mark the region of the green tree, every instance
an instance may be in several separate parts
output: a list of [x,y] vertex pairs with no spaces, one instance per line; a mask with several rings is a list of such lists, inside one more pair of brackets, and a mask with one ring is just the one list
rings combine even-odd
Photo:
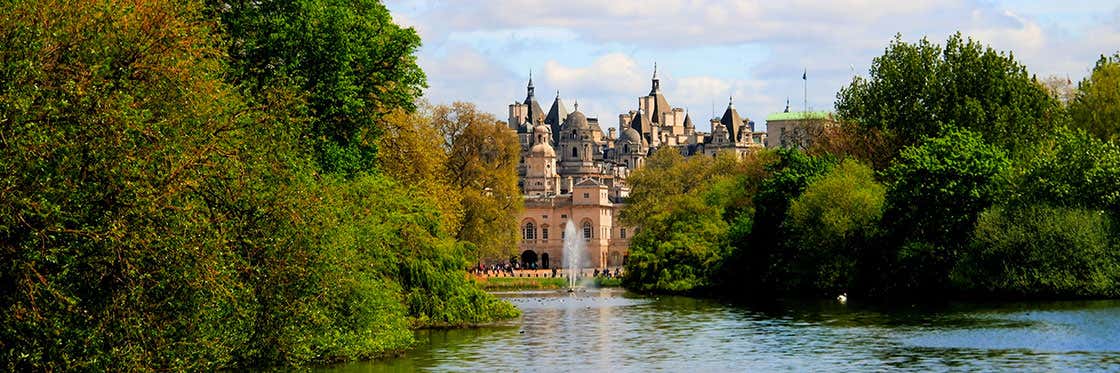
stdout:
[[1060,104],[1012,55],[998,52],[971,39],[965,39],[958,33],[948,39],[944,48],[923,39],[915,43],[903,42],[898,35],[882,56],[874,58],[868,79],[858,78],[838,92],[836,106],[838,114],[846,120],[854,121],[867,128],[883,130],[902,146],[916,144],[924,138],[939,136],[946,125],[966,129],[981,135],[987,142],[1001,146],[1015,153],[1028,150],[1061,122]]
[[1117,249],[1117,234],[1115,222],[1105,211],[1040,205],[1013,207],[994,207],[982,213],[977,224],[971,249],[954,271],[954,281],[963,289],[980,294],[993,294],[1011,297],[1114,297],[1120,294],[1120,253]]
[[1015,172],[1010,190],[1016,204],[1027,205],[1042,203],[1057,206],[1108,210],[1120,217],[1120,146],[1115,142],[1104,141],[1083,131],[1062,129],[1049,139],[1039,144],[1037,155]]
[[113,1],[14,1],[0,7],[0,107],[0,190],[0,361],[5,370],[89,370],[161,368],[176,370],[208,370],[228,365],[249,337],[252,291],[241,279],[242,264],[227,245],[231,237],[219,228],[198,189],[233,173],[245,123],[237,115],[243,108],[237,95],[220,80],[222,66],[216,40],[205,27],[197,3],[156,1],[124,4]]
[[1096,63],[1090,76],[1082,80],[1079,84],[1073,100],[1069,103],[1069,109],[1072,127],[1084,129],[1094,136],[1107,141],[1115,141],[1120,140],[1120,53],[1107,57],[1102,55]]
[[337,0],[259,1],[231,0],[207,0],[209,9],[220,20],[230,58],[230,79],[253,92],[253,98],[260,104],[270,104],[265,93],[277,90],[286,90],[298,93],[300,114],[308,119],[309,124],[302,138],[304,145],[312,149],[321,170],[349,174],[371,170],[376,160],[376,140],[383,129],[380,124],[383,117],[397,109],[412,110],[426,83],[424,74],[417,64],[415,53],[421,42],[415,30],[394,24],[386,7],[376,0],[341,1]]
[[733,245],[735,250],[731,268],[736,272],[727,281],[742,289],[744,285],[756,286],[755,290],[776,291],[788,290],[792,283],[788,281],[795,259],[785,245],[788,233],[783,226],[791,201],[800,196],[807,186],[829,172],[837,163],[836,159],[830,156],[813,157],[795,149],[784,148],[777,151],[777,159],[764,165],[768,175],[759,185],[758,191],[753,197],[754,214],[750,234],[745,237],[734,237]]
[[791,202],[785,222],[785,228],[789,233],[788,247],[797,259],[795,264],[796,280],[808,291],[818,291],[831,295],[851,289],[857,276],[857,265],[860,259],[869,256],[865,249],[872,245],[878,237],[885,196],[885,188],[874,179],[872,168],[847,158],[823,177],[807,186],[804,192]]
[[887,262],[878,264],[876,268],[893,270],[893,279],[887,283],[904,288],[918,288],[940,290],[946,289],[949,270],[959,258],[961,245],[967,244],[978,215],[993,204],[1004,188],[1000,179],[1011,165],[1005,152],[998,147],[986,143],[978,133],[965,130],[950,131],[944,136],[926,139],[919,145],[904,149],[894,164],[884,172],[887,188],[884,221],[888,223],[893,245],[883,257]]
[[719,153],[716,157],[698,157],[684,158],[677,149],[663,148],[654,153],[641,168],[627,178],[633,192],[621,214],[622,219],[627,225],[639,227],[631,242],[625,282],[629,287],[646,291],[673,292],[689,292],[709,288],[717,284],[722,266],[729,253],[729,235],[733,226],[736,232],[750,229],[750,219],[752,215],[751,196],[762,169],[761,163],[765,156],[752,155],[742,158],[732,152]]

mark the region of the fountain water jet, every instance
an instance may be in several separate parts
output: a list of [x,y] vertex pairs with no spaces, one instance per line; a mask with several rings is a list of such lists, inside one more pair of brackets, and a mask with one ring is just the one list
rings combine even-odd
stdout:
[[579,233],[575,223],[569,219],[566,224],[563,242],[563,255],[569,286],[568,291],[571,292],[575,290],[577,278],[580,272],[582,261],[582,256],[585,249],[584,241]]

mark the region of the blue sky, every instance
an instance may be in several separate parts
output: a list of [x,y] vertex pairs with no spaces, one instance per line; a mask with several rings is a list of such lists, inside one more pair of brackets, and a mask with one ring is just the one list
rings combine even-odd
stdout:
[[[396,22],[416,28],[425,41],[418,58],[428,77],[427,100],[434,103],[469,101],[505,120],[509,103],[524,99],[528,72],[532,70],[538,99],[546,109],[558,91],[570,110],[575,99],[587,116],[598,117],[604,126],[616,126],[618,114],[637,108],[637,97],[648,93],[653,66],[656,61],[663,91],[673,106],[687,108],[702,131],[713,110],[721,114],[731,96],[740,113],[761,123],[767,114],[783,110],[788,97],[795,111],[807,104],[811,110],[831,110],[837,91],[856,75],[865,75],[873,58],[880,55],[896,33],[911,42],[925,36],[939,43],[958,30],[999,50],[1010,52],[1040,78],[1055,75],[1078,81],[1085,76],[1098,56],[1120,51],[1120,3],[1113,1],[899,1],[895,0],[777,1],[653,0],[638,1],[570,0],[469,1],[393,0],[386,2]],[[801,81],[802,71],[807,71],[808,81]]]

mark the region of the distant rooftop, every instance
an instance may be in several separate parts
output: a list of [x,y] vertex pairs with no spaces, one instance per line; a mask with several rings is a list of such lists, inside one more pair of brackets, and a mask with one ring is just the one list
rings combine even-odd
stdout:
[[823,111],[818,112],[780,112],[771,114],[766,117],[766,122],[774,121],[795,120],[818,119],[833,119],[833,115],[831,112]]

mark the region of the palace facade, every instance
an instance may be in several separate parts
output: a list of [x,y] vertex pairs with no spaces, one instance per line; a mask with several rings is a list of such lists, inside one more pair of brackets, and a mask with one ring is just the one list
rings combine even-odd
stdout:
[[755,132],[753,121],[740,115],[730,100],[722,116],[710,120],[711,133],[697,131],[691,117],[684,109],[672,107],[661,91],[655,65],[650,93],[638,98],[638,108],[618,116],[618,124],[604,132],[597,118],[589,118],[579,110],[577,101],[570,113],[558,94],[546,113],[535,97],[535,88],[530,75],[525,100],[509,105],[508,125],[517,132],[521,145],[521,159],[518,169],[525,208],[520,218],[521,239],[518,245],[522,264],[540,268],[563,267],[563,244],[565,225],[571,222],[585,245],[583,268],[605,268],[621,266],[627,258],[630,239],[636,232],[634,227],[625,226],[618,218],[629,192],[626,179],[630,172],[642,166],[646,158],[661,147],[676,148],[685,156],[710,156],[727,151],[743,154],[765,147],[766,132]]

